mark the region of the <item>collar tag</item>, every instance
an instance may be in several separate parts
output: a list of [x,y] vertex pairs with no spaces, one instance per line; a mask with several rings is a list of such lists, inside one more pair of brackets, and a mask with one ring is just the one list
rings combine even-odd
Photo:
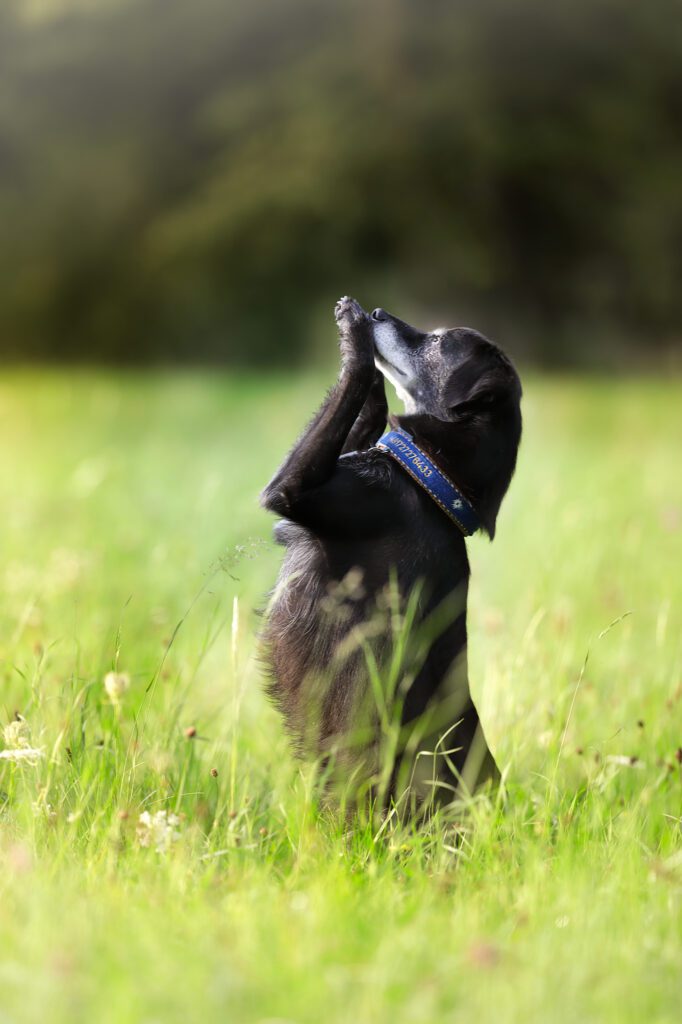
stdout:
[[376,448],[388,454],[402,466],[459,528],[466,537],[474,533],[480,528],[479,519],[473,507],[458,489],[435,464],[415,443],[410,435],[402,429],[388,431],[376,442]]

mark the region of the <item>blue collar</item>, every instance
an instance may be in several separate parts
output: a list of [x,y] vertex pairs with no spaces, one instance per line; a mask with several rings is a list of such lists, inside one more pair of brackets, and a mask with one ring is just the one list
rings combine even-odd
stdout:
[[433,499],[437,504],[459,528],[466,537],[474,533],[480,528],[480,521],[474,509],[458,489],[420,448],[415,443],[410,435],[401,428],[386,433],[376,442],[376,448],[392,456]]

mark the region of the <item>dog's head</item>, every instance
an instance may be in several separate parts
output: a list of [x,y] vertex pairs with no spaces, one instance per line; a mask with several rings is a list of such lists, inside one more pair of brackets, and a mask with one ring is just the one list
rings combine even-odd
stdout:
[[518,402],[521,394],[519,378],[509,359],[497,346],[475,330],[468,328],[439,329],[429,332],[422,332],[382,309],[375,309],[372,314],[376,366],[395,387],[409,414],[426,414],[445,421],[451,421],[475,412],[494,414],[495,407]]
[[406,416],[400,418],[402,423],[416,438],[423,437],[451,460],[451,468],[473,499],[488,533],[494,535],[497,512],[514,470],[521,431],[521,383],[511,362],[498,346],[473,329],[457,328],[422,332],[379,308],[372,313],[376,365],[396,389],[405,406]]

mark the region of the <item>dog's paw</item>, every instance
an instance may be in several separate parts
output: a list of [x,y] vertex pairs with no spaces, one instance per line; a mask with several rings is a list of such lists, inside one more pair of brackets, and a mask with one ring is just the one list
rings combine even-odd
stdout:
[[357,301],[353,298],[349,296],[343,296],[336,303],[334,312],[337,324],[345,326],[360,322],[367,317],[366,313]]
[[347,369],[369,371],[373,366],[373,344],[371,328],[371,319],[365,311],[356,300],[348,296],[343,296],[337,303],[335,307],[335,314],[339,336],[339,343],[343,367]]

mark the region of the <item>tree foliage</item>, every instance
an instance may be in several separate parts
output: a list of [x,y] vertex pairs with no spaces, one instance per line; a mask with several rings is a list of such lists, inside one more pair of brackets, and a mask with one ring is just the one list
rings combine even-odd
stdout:
[[308,351],[312,329],[341,292],[424,321],[470,321],[528,356],[554,363],[646,347],[664,350],[680,341],[682,255],[682,44],[677,0],[640,4],[615,0],[577,0],[566,6],[531,0],[375,0],[258,0],[231,4],[220,0],[112,0],[92,6],[57,4],[49,17],[29,17],[15,0],[0,7],[0,351],[4,356],[134,361],[169,359],[289,360]]

